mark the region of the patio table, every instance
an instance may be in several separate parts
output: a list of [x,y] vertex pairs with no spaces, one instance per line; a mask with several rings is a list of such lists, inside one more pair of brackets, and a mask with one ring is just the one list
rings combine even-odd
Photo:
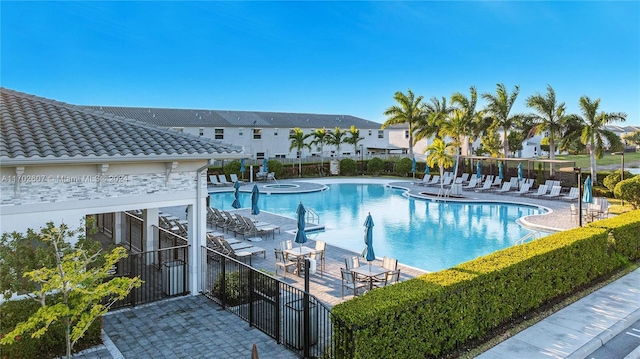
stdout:
[[366,264],[356,268],[352,268],[351,271],[362,277],[364,277],[369,284],[369,290],[373,289],[374,278],[381,275],[385,275],[390,272],[390,270],[380,266],[374,265],[370,265]]
[[315,250],[316,249],[304,246],[296,247],[289,249],[283,251],[287,256],[295,259],[297,263],[296,269],[296,273],[300,276],[301,275],[302,263],[304,263],[304,259],[308,257],[313,253],[315,253]]

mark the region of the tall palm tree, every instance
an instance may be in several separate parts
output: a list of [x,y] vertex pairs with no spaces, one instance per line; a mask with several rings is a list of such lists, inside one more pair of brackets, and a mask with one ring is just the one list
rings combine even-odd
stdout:
[[466,145],[467,155],[471,155],[472,142],[478,138],[485,131],[487,126],[484,125],[483,120],[484,116],[482,111],[476,111],[477,99],[477,91],[475,87],[471,85],[470,90],[470,96],[468,97],[459,92],[452,94],[451,99],[451,103],[457,108],[464,111],[468,128],[467,141]]
[[470,119],[466,115],[466,110],[454,109],[448,117],[446,121],[442,122],[439,133],[440,133],[442,137],[447,136],[452,139],[451,145],[455,148],[456,166],[454,173],[457,177],[459,163],[460,149],[463,138],[469,136],[471,132],[469,126]]
[[582,115],[573,115],[572,117],[578,119],[583,123],[583,127],[581,135],[581,142],[587,146],[590,155],[591,171],[591,177],[594,184],[596,183],[596,158],[601,158],[604,152],[604,141],[606,139],[612,148],[621,148],[621,139],[612,132],[605,129],[604,126],[615,121],[625,122],[627,114],[620,112],[616,113],[598,112],[600,102],[599,98],[593,101],[588,96],[582,96],[579,100],[579,105],[581,109]]
[[322,176],[324,167],[323,163],[324,153],[324,146],[327,142],[328,138],[326,127],[321,129],[315,129],[315,131],[311,134],[313,138],[313,139],[310,143],[311,146],[318,146],[320,147],[321,157],[320,175]]
[[348,137],[344,140],[344,143],[350,144],[354,146],[354,157],[357,163],[357,150],[358,144],[362,139],[363,141],[364,137],[360,137],[360,131],[353,125],[352,125],[347,133]]
[[296,127],[290,135],[289,139],[291,143],[289,150],[296,149],[298,157],[299,163],[299,176],[302,177],[301,171],[301,167],[302,151],[305,147],[310,149],[312,147],[304,141],[312,135],[310,134],[304,134],[302,128]]
[[445,167],[449,167],[453,165],[453,157],[454,149],[451,143],[445,143],[441,138],[436,138],[431,145],[428,146],[427,151],[429,153],[427,157],[427,164],[431,167],[436,165],[439,167],[440,175],[441,187],[441,191],[443,188],[443,176]]
[[336,146],[336,150],[337,156],[341,156],[340,150],[341,144],[345,142],[343,137],[345,136],[346,132],[345,130],[341,130],[340,128],[336,126],[332,132],[328,132],[327,135],[328,137],[326,142],[327,144]]
[[561,134],[567,117],[565,114],[565,102],[557,103],[555,92],[551,86],[547,84],[547,94],[544,96],[538,93],[527,98],[526,102],[528,107],[532,108],[537,113],[529,115],[534,125],[533,130],[536,134],[540,134],[547,130],[549,134],[549,144],[550,148],[549,159],[555,160],[555,141]]
[[447,99],[443,96],[441,100],[435,97],[431,97],[430,102],[422,104],[422,115],[418,120],[414,129],[415,135],[414,142],[433,137],[440,138],[439,129],[441,124],[451,112],[453,108],[447,105]]
[[399,124],[408,124],[409,140],[409,155],[412,159],[414,158],[413,151],[413,135],[414,127],[423,115],[421,104],[424,96],[419,96],[415,97],[414,93],[408,88],[407,94],[397,91],[394,96],[394,99],[399,103],[388,108],[382,113],[389,118],[383,123],[381,128],[383,129],[389,126]]
[[515,85],[511,94],[508,93],[504,84],[497,84],[496,94],[484,93],[483,92],[482,97],[487,102],[484,111],[487,115],[497,126],[503,130],[503,146],[504,156],[507,157],[508,153],[508,133],[514,125],[521,121],[522,115],[510,115],[511,110],[519,92],[519,86]]

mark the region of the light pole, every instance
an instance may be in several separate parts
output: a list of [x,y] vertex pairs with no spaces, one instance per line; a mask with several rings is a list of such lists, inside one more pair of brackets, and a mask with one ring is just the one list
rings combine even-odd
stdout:
[[[623,181],[624,179],[624,152],[613,152],[612,155],[620,155],[621,157],[621,170],[620,181]],[[624,206],[624,201],[625,200],[621,199],[621,205]]]
[[575,173],[577,170],[578,178],[579,197],[578,200],[579,204],[578,209],[579,223],[579,227],[582,227],[582,198],[583,194],[582,177],[581,169],[582,168],[578,167],[573,169]]
[[362,172],[362,176],[366,175],[365,174],[364,153],[364,146],[362,143],[360,146],[361,158]]

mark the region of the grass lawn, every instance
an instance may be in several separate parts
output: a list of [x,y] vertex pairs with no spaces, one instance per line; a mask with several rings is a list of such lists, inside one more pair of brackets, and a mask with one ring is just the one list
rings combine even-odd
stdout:
[[[564,160],[575,161],[577,167],[587,168],[590,167],[590,158],[588,154],[582,154],[580,155],[556,155],[555,158],[557,160]],[[603,157],[599,159],[596,159],[596,163],[598,166],[611,165],[621,164],[621,157],[618,155],[612,155],[607,153],[603,155]],[[625,153],[624,156],[625,163],[625,167],[627,167],[627,163],[631,165],[632,163],[636,163],[635,165],[637,168],[637,163],[640,162],[640,153]]]

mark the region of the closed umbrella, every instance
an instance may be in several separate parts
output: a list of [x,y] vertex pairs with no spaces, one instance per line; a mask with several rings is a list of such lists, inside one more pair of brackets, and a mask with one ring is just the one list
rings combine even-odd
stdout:
[[231,206],[237,210],[241,207],[241,204],[239,200],[239,191],[240,185],[239,181],[236,181],[234,184],[234,200]]
[[268,162],[266,156],[263,160],[263,171],[264,173],[268,173]]
[[245,165],[245,159],[241,159],[240,162],[240,172],[242,176],[242,179],[244,179]]
[[369,262],[369,266],[371,266],[371,262],[375,260],[375,256],[373,247],[372,243],[373,241],[373,228],[374,224],[370,213],[369,213],[364,223],[365,230],[364,233],[364,241],[366,246],[363,251],[362,256]]
[[592,181],[590,176],[588,176],[585,181],[584,184],[584,192],[582,200],[586,203],[591,203],[593,202],[592,189]]
[[430,174],[430,170],[429,166],[427,162],[425,162],[425,169],[424,173],[425,175],[429,175]]
[[498,176],[501,180],[504,179],[504,173],[503,162],[499,162],[499,174]]
[[259,194],[259,190],[257,185],[254,184],[252,191],[251,200],[251,215],[257,216],[260,212],[258,205]]
[[476,167],[476,176],[477,178],[481,178],[482,176],[482,166],[480,161],[478,161]]
[[296,210],[298,216],[297,221],[297,232],[295,238],[295,243],[299,243],[301,248],[302,244],[307,242],[307,237],[305,231],[305,224],[306,226],[305,218],[306,210],[301,202],[300,202]]
[[519,186],[521,186],[521,182],[523,181],[523,169],[522,164],[520,161],[517,168],[518,182]]
[[412,166],[411,171],[413,175],[414,181],[415,179],[416,165],[416,161],[414,157],[412,160]]

